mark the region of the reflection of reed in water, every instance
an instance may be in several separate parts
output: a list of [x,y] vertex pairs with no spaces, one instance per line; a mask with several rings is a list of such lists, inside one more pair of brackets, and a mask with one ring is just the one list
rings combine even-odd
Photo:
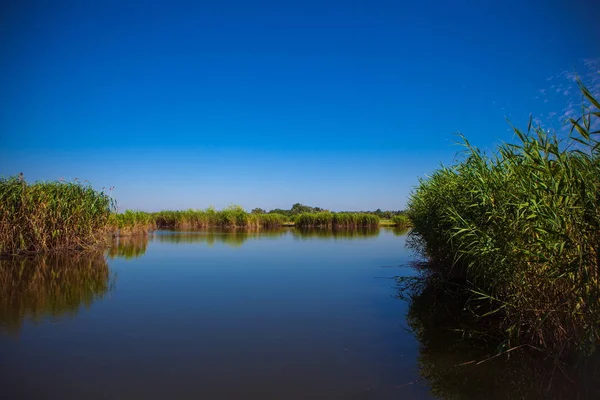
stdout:
[[0,259],[0,329],[13,333],[19,333],[23,322],[27,318],[37,323],[46,317],[60,318],[75,316],[82,305],[87,308],[95,301],[102,298],[109,290],[114,283],[114,277],[110,272],[103,253],[60,254],[22,258],[10,258]]
[[275,229],[271,230],[263,228],[259,230],[238,229],[226,230],[187,231],[167,231],[156,234],[154,238],[160,242],[179,243],[205,243],[210,246],[216,243],[223,243],[235,247],[241,246],[246,240],[251,239],[269,238],[280,236],[287,231],[283,229]]
[[498,331],[498,337],[491,337],[489,328],[481,325],[483,321],[464,309],[464,294],[454,285],[440,282],[433,277],[401,278],[401,297],[409,301],[407,320],[420,344],[418,362],[422,378],[427,381],[433,394],[440,398],[453,399],[600,399],[600,356],[598,352],[590,358],[583,360],[554,360],[543,355],[540,351],[524,346],[513,350],[496,346],[503,333]]
[[392,228],[392,233],[393,231],[394,236],[403,236],[407,234],[409,232],[410,228],[405,226],[396,226]]
[[362,238],[375,237],[379,235],[379,227],[360,227],[356,228],[325,228],[321,229],[317,228],[295,228],[293,231],[293,235],[297,238],[301,239],[316,238],[350,239],[358,239]]
[[112,244],[108,251],[108,255],[110,259],[118,258],[133,259],[142,256],[146,252],[148,241],[148,235],[132,235],[130,236],[118,236],[113,238]]

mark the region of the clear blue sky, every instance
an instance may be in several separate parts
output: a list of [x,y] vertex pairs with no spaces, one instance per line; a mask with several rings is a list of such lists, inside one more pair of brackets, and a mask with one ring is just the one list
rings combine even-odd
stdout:
[[0,176],[6,177],[23,171],[27,180],[87,179],[97,188],[115,186],[113,194],[121,207],[146,210],[221,207],[236,203],[247,208],[288,208],[295,202],[337,210],[403,208],[413,185],[441,163],[451,163],[457,149],[455,132],[463,132],[473,143],[485,149],[512,138],[505,118],[524,127],[530,113],[554,125],[573,104],[572,72],[586,71],[594,81],[600,55],[600,6],[594,1],[347,1],[187,1],[18,1],[3,1],[0,12]]

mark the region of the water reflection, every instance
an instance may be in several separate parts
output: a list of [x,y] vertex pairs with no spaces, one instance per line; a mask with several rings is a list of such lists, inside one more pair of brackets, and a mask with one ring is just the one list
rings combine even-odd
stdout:
[[[56,398],[91,399],[114,398],[116,393],[143,399],[181,398],[218,399],[398,399],[396,385],[418,377],[415,367],[416,341],[401,325],[407,306],[391,297],[394,291],[392,278],[396,270],[379,268],[407,259],[402,240],[387,229],[367,232],[368,240],[358,231],[335,232],[343,240],[333,241],[334,232],[304,232],[308,240],[296,240],[293,228],[274,231],[207,231],[185,232],[158,231],[146,237],[124,237],[111,250],[114,257],[130,257],[146,253],[128,263],[90,255],[30,260],[23,266],[14,260],[0,266],[0,321],[19,333],[19,341],[0,333],[0,364],[5,367],[0,375],[3,398]],[[110,289],[113,275],[119,273],[118,291],[86,310],[82,307],[100,298]],[[410,398],[429,398],[422,385]],[[64,323],[50,324],[53,314]],[[78,316],[65,322],[63,318],[78,312]],[[30,320],[43,320],[39,325]],[[355,243],[345,237],[357,238]]]
[[395,226],[391,228],[394,235],[397,236],[403,236],[407,234],[409,232],[410,228],[406,227],[397,227]]
[[148,235],[132,235],[130,236],[121,236],[113,238],[112,244],[108,251],[108,256],[110,259],[119,258],[131,259],[139,257],[145,254],[148,243]]
[[292,231],[294,236],[299,239],[318,238],[350,239],[358,239],[362,238],[375,237],[379,235],[379,227],[362,227],[360,228],[332,228],[334,229],[326,228],[322,229],[314,228],[306,229],[296,228]]
[[223,243],[235,247],[239,247],[246,241],[251,239],[271,237],[272,238],[280,236],[288,232],[284,229],[269,230],[265,229],[257,230],[236,229],[232,230],[215,230],[193,231],[159,231],[154,235],[154,239],[160,242],[177,243],[205,243],[210,246],[216,243]]
[[26,318],[37,323],[48,317],[56,319],[74,317],[82,306],[87,308],[95,301],[104,297],[114,283],[114,279],[102,253],[37,256],[26,258],[10,258],[0,259],[0,325],[0,329],[13,334],[19,333]]
[[500,351],[488,344],[485,337],[478,335],[476,322],[463,312],[463,300],[448,294],[451,290],[433,279],[420,277],[414,280],[402,282],[401,297],[405,299],[408,289],[409,308],[406,320],[420,343],[418,362],[421,376],[427,380],[432,394],[443,399],[593,399],[600,398],[600,354],[581,362],[556,363],[535,350],[524,347],[493,358]]
[[[299,239],[318,238],[349,239],[356,239],[374,237],[379,236],[380,228],[376,227],[366,227],[364,228],[347,228],[325,229],[311,228],[307,229],[287,228],[251,230],[245,229],[223,229],[190,231],[168,230],[155,231],[151,236],[142,235],[126,236],[113,239],[113,243],[107,254],[111,259],[121,257],[128,259],[142,256],[145,252],[149,240],[178,244],[185,243],[189,244],[196,243],[204,243],[211,246],[218,242],[234,247],[239,247],[248,240],[253,239],[275,238],[290,234]],[[406,234],[407,229],[385,228],[391,230],[397,237]]]

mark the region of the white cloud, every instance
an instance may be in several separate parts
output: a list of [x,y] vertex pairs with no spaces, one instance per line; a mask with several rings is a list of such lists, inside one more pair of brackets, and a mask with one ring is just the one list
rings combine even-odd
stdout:
[[[589,102],[584,101],[582,94],[578,86],[580,81],[590,92],[595,98],[600,98],[600,57],[583,59],[576,68],[559,72],[546,79],[546,81],[552,81],[552,85],[546,88],[542,88],[538,90],[538,94],[543,95],[535,97],[539,100],[543,99],[544,108],[551,104],[567,104],[561,111],[545,109],[547,116],[547,123],[561,126],[563,130],[568,132],[571,126],[565,122],[570,118],[576,119],[582,115],[583,105],[590,107]],[[594,124],[600,125],[600,121],[595,121]]]

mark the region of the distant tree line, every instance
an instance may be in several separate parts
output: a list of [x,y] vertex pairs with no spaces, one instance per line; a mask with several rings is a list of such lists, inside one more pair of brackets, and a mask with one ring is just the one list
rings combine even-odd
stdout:
[[[308,213],[328,212],[329,210],[318,207],[314,207],[297,203],[296,203],[289,209],[273,209],[267,212],[267,211],[261,208],[254,208],[250,213],[256,214],[275,213],[284,215],[288,217],[292,217],[299,214]],[[346,213],[366,213],[376,215],[382,219],[391,219],[395,216],[402,215],[406,212],[403,210],[391,211],[393,210],[384,211],[378,209],[374,211],[351,211]]]
[[397,211],[392,210],[382,211],[382,210],[378,208],[377,210],[373,211],[360,211],[361,213],[365,213],[377,215],[379,218],[384,219],[391,219],[395,216],[402,215],[406,214],[404,210],[395,210]]

